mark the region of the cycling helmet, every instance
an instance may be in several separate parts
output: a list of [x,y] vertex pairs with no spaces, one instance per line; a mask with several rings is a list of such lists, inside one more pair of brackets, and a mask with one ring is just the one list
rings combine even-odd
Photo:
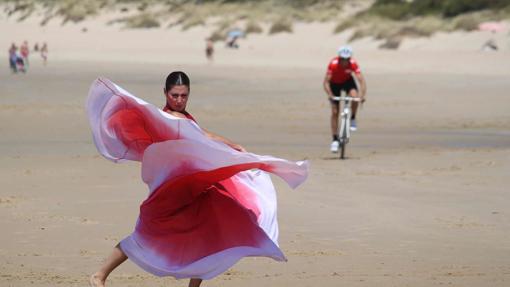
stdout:
[[342,58],[346,59],[351,57],[353,52],[351,47],[349,46],[340,46],[337,51],[338,54],[340,58]]

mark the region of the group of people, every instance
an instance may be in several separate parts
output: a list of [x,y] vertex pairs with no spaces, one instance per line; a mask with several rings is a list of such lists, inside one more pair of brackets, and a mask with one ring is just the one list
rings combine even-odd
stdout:
[[[211,62],[214,60],[214,43],[211,38],[207,38],[206,40],[206,44],[205,53],[207,59]],[[235,35],[231,37],[229,36],[225,42],[225,47],[234,49],[238,49],[239,47],[238,41],[240,36],[236,35]]]
[[[352,56],[354,52],[350,46],[340,46],[337,51],[337,55],[329,62],[323,84],[324,89],[330,103],[331,111],[330,122],[332,137],[332,141],[330,147],[330,151],[334,153],[338,152],[340,146],[339,131],[339,126],[338,126],[340,110],[340,102],[338,99],[343,91],[348,96],[355,98],[360,98],[363,104],[366,100],[366,82],[357,62]],[[353,102],[352,106],[351,122],[350,131],[357,131],[357,123],[356,118],[358,107],[358,102]],[[209,61],[213,61],[214,53],[214,43],[209,37],[206,41],[206,56]],[[236,41],[237,37],[227,40],[227,46]]]
[[[19,47],[14,43],[12,43],[8,51],[9,55],[9,64],[10,68],[13,73],[17,73],[19,72],[26,73],[28,69],[29,65],[29,60],[30,50],[29,46],[28,41],[25,40]],[[36,43],[33,48],[33,51],[40,53],[41,57],[43,59],[43,63],[45,66],[47,62],[48,52],[48,46],[45,41],[40,48],[38,43]]]

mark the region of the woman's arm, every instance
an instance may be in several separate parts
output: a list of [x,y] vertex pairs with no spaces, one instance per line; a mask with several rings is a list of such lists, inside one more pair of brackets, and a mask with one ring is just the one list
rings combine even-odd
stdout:
[[[232,148],[241,152],[246,152],[245,148],[238,144],[234,143],[231,141],[223,137],[210,132],[207,130],[201,127],[201,128],[204,132],[206,136],[213,140],[219,141],[224,143]],[[180,113],[181,112],[167,111],[171,114],[177,117],[181,118],[188,119],[184,114]]]
[[231,141],[223,137],[212,133],[203,128],[202,129],[208,137],[214,140],[222,142],[234,149],[241,152],[246,152],[246,150],[241,145],[234,143]]

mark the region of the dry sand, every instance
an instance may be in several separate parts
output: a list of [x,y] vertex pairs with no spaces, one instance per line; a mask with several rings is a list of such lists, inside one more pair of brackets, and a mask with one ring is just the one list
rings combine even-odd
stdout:
[[[87,279],[115,244],[132,230],[137,216],[138,206],[147,194],[137,163],[116,165],[100,157],[94,147],[85,114],[84,104],[89,85],[97,76],[106,76],[141,98],[162,105],[162,83],[169,70],[182,69],[189,73],[193,82],[190,110],[204,127],[241,143],[251,151],[296,160],[308,158],[312,165],[308,181],[294,192],[275,177],[279,195],[280,243],[290,262],[280,263],[264,258],[247,258],[204,286],[508,286],[510,282],[510,225],[509,198],[510,144],[509,53],[480,53],[474,39],[477,34],[451,35],[451,39],[463,38],[472,49],[436,48],[445,35],[440,35],[417,48],[409,44],[404,51],[382,52],[374,49],[377,43],[366,39],[355,44],[357,56],[368,81],[369,98],[359,117],[359,131],[355,133],[347,151],[349,160],[339,161],[329,151],[328,105],[321,87],[325,66],[344,34],[335,37],[330,34],[332,25],[322,24],[303,25],[292,35],[256,36],[242,42],[239,51],[228,50],[218,45],[215,63],[207,65],[203,52],[207,30],[195,29],[183,34],[178,30],[122,31],[88,22],[89,32],[80,33],[81,25],[37,27],[36,22],[18,23],[2,16],[0,26],[0,45],[6,49],[11,41],[49,41],[50,63],[45,68],[38,57],[34,57],[27,75],[11,75],[6,66],[0,72],[0,187],[0,286],[85,286]],[[185,286],[187,282],[151,276],[129,262],[113,272],[109,286]]]

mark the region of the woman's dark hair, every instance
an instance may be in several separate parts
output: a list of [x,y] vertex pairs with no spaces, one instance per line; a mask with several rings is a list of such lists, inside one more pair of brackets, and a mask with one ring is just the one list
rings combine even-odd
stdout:
[[165,88],[165,92],[169,91],[173,86],[180,85],[184,85],[188,87],[189,90],[190,88],[190,80],[189,78],[184,72],[180,71],[176,71],[169,74],[166,79]]

